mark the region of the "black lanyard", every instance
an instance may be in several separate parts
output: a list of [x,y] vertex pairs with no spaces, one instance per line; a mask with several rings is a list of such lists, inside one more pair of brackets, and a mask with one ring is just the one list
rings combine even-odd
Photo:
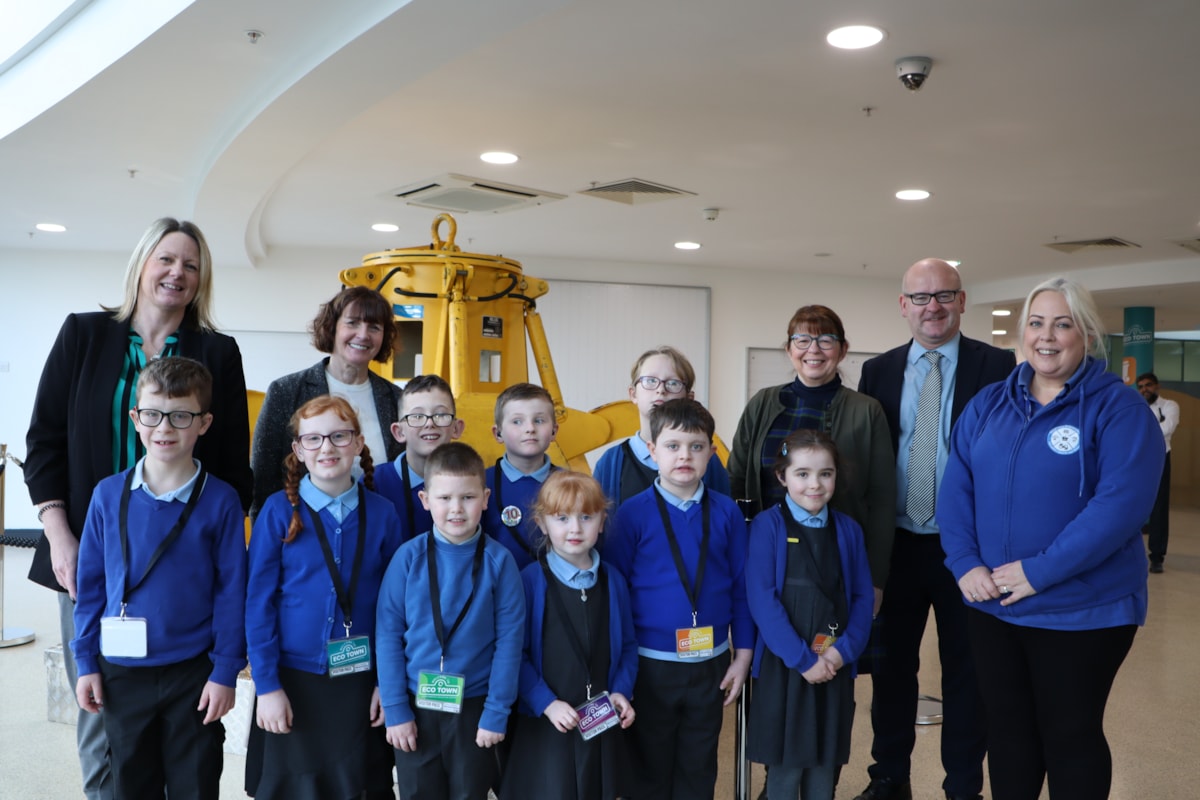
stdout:
[[198,502],[206,477],[206,471],[201,467],[198,471],[189,499],[175,524],[153,553],[141,576],[132,586],[129,582],[128,523],[128,513],[135,468],[129,470],[122,492],[119,509],[119,532],[122,556],[125,565],[124,588],[122,599],[122,617],[130,594],[139,587],[164,553],[180,536]]
[[398,468],[399,476],[402,484],[403,494],[408,521],[408,536],[413,537],[423,532],[415,530],[414,501],[408,475],[409,469],[407,462],[407,458],[405,458]]
[[486,537],[480,530],[474,556],[471,577],[471,589],[466,601],[449,631],[445,631],[442,613],[436,554],[435,533],[431,530],[427,535],[427,559],[430,593],[430,602],[435,630],[441,652],[439,671],[444,671],[444,653],[449,640],[460,626],[472,604],[476,592],[478,576],[483,562],[486,541]]
[[705,490],[701,499],[702,535],[695,584],[690,584],[681,551],[670,520],[667,504],[656,486],[654,494],[681,583],[691,604],[693,628],[697,625],[698,600],[706,567],[711,530],[710,517],[709,492]]
[[313,522],[313,526],[335,589],[337,600],[343,614],[343,624],[348,639],[352,624],[351,612],[353,598],[360,575],[366,543],[366,503],[364,486],[360,483],[358,487],[358,540],[348,590],[343,582],[330,545],[326,537],[325,529],[319,514],[305,501],[305,505]]
[[[574,626],[571,622],[566,605],[555,586],[556,580],[546,560],[541,560],[540,563],[547,582],[546,593],[552,597],[566,633],[566,637],[571,648],[588,678],[586,684],[586,698],[589,702],[592,698],[592,678],[593,670],[590,642],[581,641]],[[605,579],[601,566],[596,571],[596,584]],[[587,614],[585,610],[584,620],[586,625]]]

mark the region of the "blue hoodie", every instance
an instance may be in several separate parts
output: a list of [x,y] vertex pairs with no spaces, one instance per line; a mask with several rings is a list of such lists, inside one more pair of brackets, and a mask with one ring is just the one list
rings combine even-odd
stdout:
[[1147,604],[1147,561],[1139,530],[1154,503],[1165,454],[1162,432],[1144,400],[1089,355],[1055,400],[1042,407],[1028,393],[1032,367],[1023,363],[1003,382],[988,386],[973,398],[954,427],[951,452],[939,493],[936,513],[947,565],[957,580],[975,567],[995,568],[1018,560],[1035,594],[1003,608],[998,599],[975,603],[973,607],[1014,624],[1061,630],[1081,630],[1144,623]]

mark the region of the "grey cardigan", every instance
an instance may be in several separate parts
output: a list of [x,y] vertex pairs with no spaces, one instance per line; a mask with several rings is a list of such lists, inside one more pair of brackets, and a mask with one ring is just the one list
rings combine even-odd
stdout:
[[[269,385],[254,432],[251,459],[251,467],[254,475],[253,498],[250,515],[253,520],[268,497],[283,488],[285,471],[283,465],[284,459],[291,450],[291,437],[288,424],[294,412],[308,400],[330,392],[325,374],[330,358],[326,357],[311,367],[279,378]],[[391,424],[398,421],[400,388],[371,372],[369,379],[384,440],[387,446],[387,461],[396,458],[404,449],[403,445],[395,440],[390,431]],[[380,462],[379,456],[373,456],[373,461]]]

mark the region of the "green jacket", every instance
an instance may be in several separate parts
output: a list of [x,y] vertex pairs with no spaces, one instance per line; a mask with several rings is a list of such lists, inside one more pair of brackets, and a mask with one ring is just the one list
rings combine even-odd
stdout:
[[[841,465],[831,507],[854,518],[863,528],[873,584],[880,589],[886,584],[895,529],[896,501],[896,465],[889,428],[881,405],[875,399],[843,387],[835,395],[829,411],[832,417],[831,436],[837,446]],[[763,444],[773,422],[786,409],[778,396],[786,384],[761,390],[749,401],[739,421],[727,465],[734,499],[750,499],[762,505],[761,469]]]

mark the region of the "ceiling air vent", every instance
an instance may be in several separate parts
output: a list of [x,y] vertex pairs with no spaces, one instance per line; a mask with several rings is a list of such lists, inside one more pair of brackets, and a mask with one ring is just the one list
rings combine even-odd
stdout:
[[565,195],[455,174],[447,174],[392,190],[389,194],[398,198],[410,205],[460,213],[479,212],[500,213],[544,204],[552,201],[564,199]]
[[1138,248],[1142,246],[1116,237],[1101,238],[1068,242],[1055,242],[1044,245],[1047,247],[1068,254],[1087,249]]
[[695,193],[636,178],[631,178],[604,184],[597,184],[588,189],[578,192],[581,194],[631,205],[651,203],[674,198],[695,196]]
[[1176,244],[1197,254],[1200,254],[1200,239],[1187,239],[1176,241]]

